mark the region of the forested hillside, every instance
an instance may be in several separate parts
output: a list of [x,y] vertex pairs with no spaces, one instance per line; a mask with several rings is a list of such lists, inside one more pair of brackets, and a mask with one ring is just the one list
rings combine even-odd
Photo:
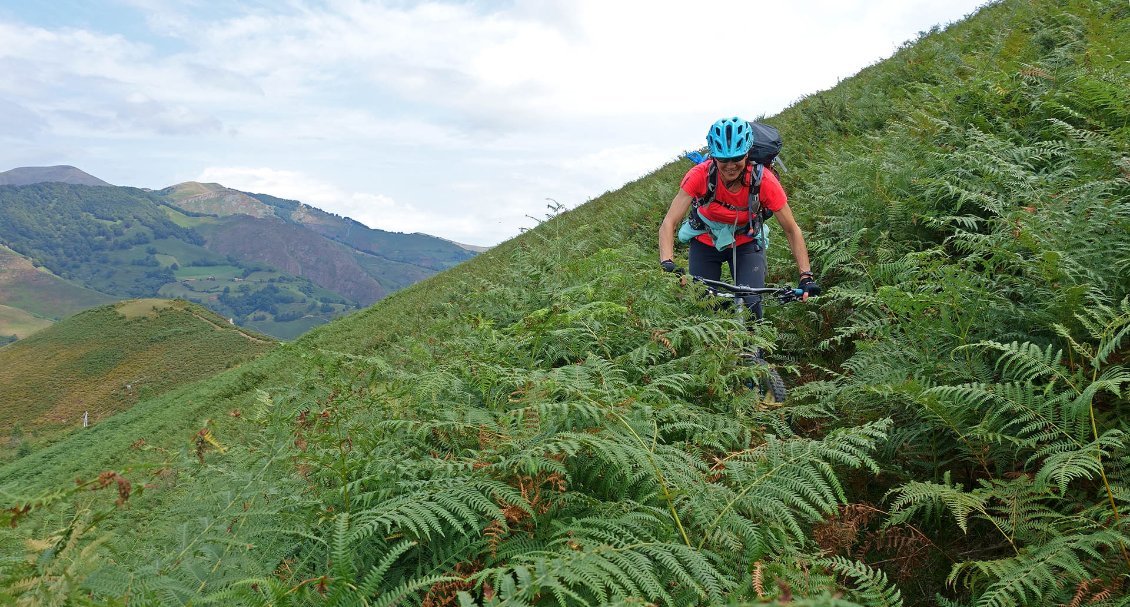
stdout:
[[[766,120],[785,136],[789,202],[804,227],[825,294],[810,303],[771,307],[769,323],[749,333],[657,265],[655,231],[690,162],[680,161],[564,214],[460,266],[395,294],[370,309],[327,325],[249,365],[142,404],[75,438],[0,468],[10,535],[1,543],[7,598],[39,604],[66,597],[75,604],[420,605],[1121,605],[1129,602],[1130,545],[1127,430],[1130,329],[1130,6],[1120,0],[1015,0],[992,4],[962,23],[922,36],[889,59]],[[793,386],[786,404],[765,403],[744,387],[755,371],[737,364],[738,348],[766,346]],[[770,237],[771,280],[796,280],[778,230]]]

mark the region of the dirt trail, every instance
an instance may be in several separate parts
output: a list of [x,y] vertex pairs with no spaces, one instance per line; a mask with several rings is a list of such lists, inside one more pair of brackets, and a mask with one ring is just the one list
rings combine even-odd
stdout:
[[198,314],[190,310],[190,314],[194,317],[208,324],[221,331],[234,331],[251,341],[258,343],[272,343],[271,341],[258,338],[248,334],[233,325],[230,327],[226,327]]

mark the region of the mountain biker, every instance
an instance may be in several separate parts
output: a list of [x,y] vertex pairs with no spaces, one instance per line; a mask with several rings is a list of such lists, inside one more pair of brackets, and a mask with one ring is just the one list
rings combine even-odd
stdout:
[[[733,228],[732,245],[728,231],[717,241],[709,230],[689,240],[688,269],[692,276],[716,280],[720,279],[722,263],[729,265],[735,284],[764,288],[766,269],[765,247],[760,234],[750,234],[750,214],[747,204],[757,165],[747,158],[755,138],[749,123],[736,117],[717,120],[711,127],[706,137],[711,157],[691,168],[686,174],[659,229],[659,252],[661,268],[669,272],[680,271],[674,262],[674,237],[676,229],[691,208],[693,200],[707,194],[710,163],[716,163],[718,182],[713,200],[695,210],[701,218]],[[772,212],[784,232],[799,271],[799,288],[804,291],[802,301],[821,292],[811,268],[804,238],[787,202],[787,197],[775,174],[770,170],[762,170],[759,194],[762,208]],[[758,300],[745,302],[761,319],[761,306]]]

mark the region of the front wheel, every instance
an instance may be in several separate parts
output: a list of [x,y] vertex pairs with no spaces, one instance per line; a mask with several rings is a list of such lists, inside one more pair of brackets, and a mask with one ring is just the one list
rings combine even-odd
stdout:
[[787,390],[784,382],[774,367],[762,358],[753,354],[744,354],[742,357],[744,365],[762,367],[758,372],[758,376],[749,382],[748,388],[757,390],[761,400],[770,403],[784,403],[787,397]]

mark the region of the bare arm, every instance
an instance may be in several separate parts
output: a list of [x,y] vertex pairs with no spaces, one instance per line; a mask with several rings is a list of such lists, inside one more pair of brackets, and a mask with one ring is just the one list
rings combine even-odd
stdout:
[[[802,273],[812,271],[806,245],[802,232],[791,211],[790,206],[786,205],[774,213],[785,235],[794,258],[797,264],[798,272]],[[805,293],[802,299],[807,300],[809,294]]]
[[673,260],[674,250],[674,237],[676,229],[688,212],[692,201],[691,195],[681,189],[674,198],[665,217],[662,222],[659,231],[659,255],[660,261],[667,260]]

